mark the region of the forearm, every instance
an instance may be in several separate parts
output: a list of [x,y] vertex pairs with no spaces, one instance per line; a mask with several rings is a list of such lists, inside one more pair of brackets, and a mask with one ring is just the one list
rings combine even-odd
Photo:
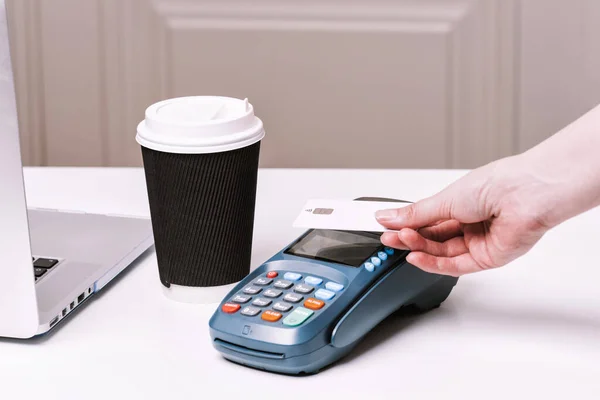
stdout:
[[545,141],[519,156],[529,172],[544,185],[544,193],[540,200],[548,203],[540,208],[544,213],[542,217],[549,226],[554,226],[566,220],[590,209],[600,205],[600,105]]

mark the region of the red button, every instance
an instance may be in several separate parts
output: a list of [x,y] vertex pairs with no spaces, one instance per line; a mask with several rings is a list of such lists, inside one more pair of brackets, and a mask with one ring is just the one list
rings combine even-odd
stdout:
[[238,304],[230,303],[225,303],[222,307],[222,311],[226,313],[230,313],[231,314],[236,312],[242,307]]
[[274,278],[278,276],[278,273],[275,271],[272,271],[268,272],[266,276],[269,278]]

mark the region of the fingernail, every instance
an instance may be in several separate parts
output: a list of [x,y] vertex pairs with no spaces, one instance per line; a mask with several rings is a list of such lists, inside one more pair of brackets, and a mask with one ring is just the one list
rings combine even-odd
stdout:
[[396,219],[398,215],[398,211],[395,209],[387,209],[383,210],[378,210],[375,214],[377,220],[382,221],[388,221]]

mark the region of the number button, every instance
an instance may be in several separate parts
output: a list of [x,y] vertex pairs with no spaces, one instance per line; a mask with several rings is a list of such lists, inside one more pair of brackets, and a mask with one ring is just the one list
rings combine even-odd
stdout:
[[243,304],[248,302],[251,298],[250,296],[238,295],[237,295],[231,300],[234,302]]
[[273,309],[277,311],[283,312],[287,312],[292,309],[292,305],[280,302],[278,302],[274,304]]
[[378,258],[379,258],[383,261],[387,260],[388,256],[386,252],[381,251],[379,252],[378,253]]
[[284,274],[284,279],[291,281],[299,281],[302,277],[302,275],[297,273],[289,272],[288,272]]
[[335,297],[335,293],[328,290],[322,289],[320,289],[315,292],[315,297],[319,299],[326,300],[330,300]]
[[262,294],[266,297],[272,298],[276,298],[280,296],[282,293],[282,291],[281,290],[273,289],[268,289]]
[[262,277],[258,277],[254,282],[255,285],[264,286],[265,286],[269,285],[272,281],[273,280],[268,278]]
[[325,304],[325,302],[321,300],[319,300],[312,298],[308,298],[304,303],[304,307],[305,307],[312,310],[318,310],[322,308]]
[[293,284],[292,282],[285,280],[277,280],[276,282],[275,280],[274,287],[275,287],[279,289],[289,289]]
[[242,291],[246,294],[251,295],[255,295],[261,292],[262,290],[263,289],[258,287],[252,286],[248,286],[250,287],[247,287]]
[[304,297],[294,293],[287,293],[283,298],[284,301],[292,303],[296,303],[300,302],[303,298]]
[[289,326],[293,327],[298,326],[305,322],[308,318],[314,314],[314,311],[302,307],[298,307],[283,320],[283,324]]
[[369,262],[365,262],[364,266],[367,271],[372,272],[374,271],[375,267],[373,263]]
[[271,300],[262,298],[257,298],[259,299],[255,299],[252,304],[259,307],[264,307],[269,306],[272,302]]
[[237,304],[226,302],[228,303],[223,304],[222,309],[223,312],[230,314],[232,314],[238,311],[241,307],[239,304]]
[[305,278],[305,283],[310,285],[317,286],[321,285],[323,281],[321,278],[313,277],[314,276],[309,276]]
[[264,311],[261,317],[264,320],[268,322],[275,322],[279,320],[282,316],[282,314],[280,313],[275,311],[267,310],[268,311]]
[[339,292],[344,289],[344,285],[334,282],[327,282],[325,286],[325,288],[334,292]]
[[294,289],[295,292],[303,294],[307,294],[311,293],[314,289],[313,287],[305,284],[298,284]]
[[381,264],[381,259],[377,257],[372,257],[370,260],[372,264],[376,267],[379,267]]
[[260,309],[259,309],[255,307],[248,306],[244,308],[241,313],[242,315],[251,316],[255,316],[260,313]]

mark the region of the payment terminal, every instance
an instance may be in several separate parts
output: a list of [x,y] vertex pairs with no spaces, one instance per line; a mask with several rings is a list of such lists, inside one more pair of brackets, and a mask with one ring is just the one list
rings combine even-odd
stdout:
[[252,272],[225,297],[210,320],[209,326],[214,348],[229,360],[249,367],[287,374],[314,374],[348,354],[366,334],[392,313],[404,307],[410,307],[420,311],[427,311],[438,306],[446,299],[457,282],[458,278],[427,273],[406,262],[405,258],[408,252],[382,246],[379,233],[310,229]]

